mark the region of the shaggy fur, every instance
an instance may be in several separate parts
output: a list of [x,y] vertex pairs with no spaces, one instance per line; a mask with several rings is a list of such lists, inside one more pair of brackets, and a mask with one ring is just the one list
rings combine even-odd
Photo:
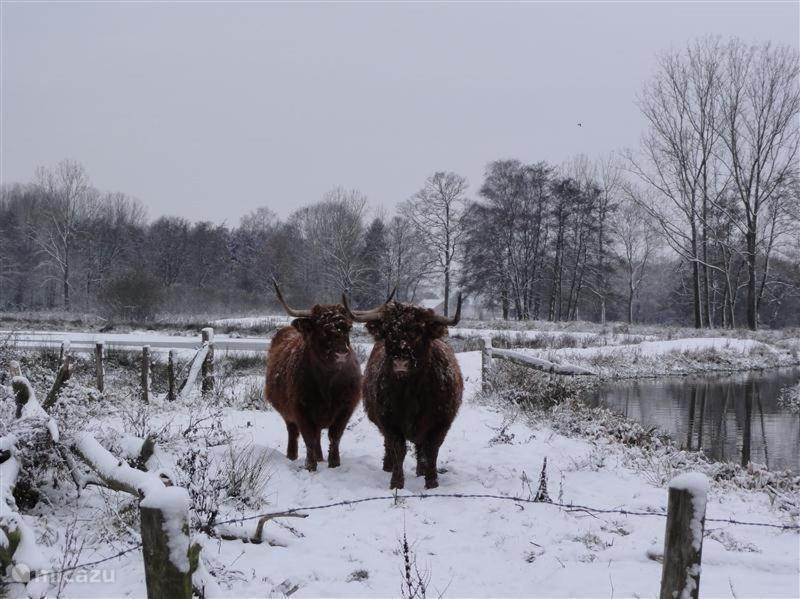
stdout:
[[323,458],[320,438],[322,429],[328,428],[329,444],[328,466],[332,468],[340,465],[339,442],[349,420],[360,399],[361,369],[349,340],[352,322],[341,305],[315,305],[310,318],[299,318],[277,332],[273,339],[267,356],[266,399],[285,420],[288,434],[287,457],[293,460],[297,458],[298,449],[297,444],[298,435],[302,435],[306,448],[306,468],[313,471]]
[[447,334],[447,326],[429,321],[432,311],[410,305],[391,302],[386,307],[381,320],[368,322],[367,329],[377,341],[367,364],[363,386],[364,404],[367,415],[384,436],[384,470],[392,473],[390,488],[404,488],[403,464],[407,450],[406,442],[410,441],[415,444],[417,460],[416,474],[425,476],[426,489],[438,487],[437,461],[439,449],[461,405],[463,390],[463,380],[454,352],[441,338]]

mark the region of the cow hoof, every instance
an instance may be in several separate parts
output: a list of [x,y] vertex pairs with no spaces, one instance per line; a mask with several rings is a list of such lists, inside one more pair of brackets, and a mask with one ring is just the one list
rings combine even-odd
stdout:
[[424,469],[420,467],[419,466],[416,470],[416,475],[417,477],[425,475],[424,474]]
[[439,485],[438,480],[426,480],[425,488],[427,489],[431,489],[439,487]]
[[296,452],[294,453],[287,453],[286,457],[287,457],[288,460],[292,461],[296,460],[298,456]]
[[329,459],[328,462],[328,467],[331,468],[336,468],[340,466],[340,460],[338,459]]
[[305,467],[306,470],[310,472],[315,472],[317,469],[317,465],[315,461],[313,462],[306,462]]

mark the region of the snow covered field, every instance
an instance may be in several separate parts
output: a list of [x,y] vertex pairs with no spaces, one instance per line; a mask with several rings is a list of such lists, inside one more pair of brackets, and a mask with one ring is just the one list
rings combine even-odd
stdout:
[[[406,460],[407,485],[396,501],[389,496],[388,475],[380,469],[382,438],[359,408],[342,440],[342,467],[310,473],[284,457],[286,435],[282,419],[273,411],[226,408],[221,413],[222,429],[233,434],[235,451],[254,450],[268,454],[270,476],[257,509],[225,504],[219,519],[377,496],[385,498],[356,505],[308,511],[306,520],[293,518],[267,524],[264,537],[275,545],[216,539],[198,533],[203,559],[218,585],[209,596],[242,597],[282,596],[295,587],[297,597],[338,596],[388,597],[400,595],[403,564],[401,541],[405,531],[420,570],[429,578],[428,596],[459,597],[463,596],[614,597],[656,595],[659,587],[665,518],[658,516],[629,516],[571,511],[552,506],[494,499],[402,498],[403,494],[424,494],[424,480],[413,477],[413,456]],[[440,453],[440,487],[435,493],[470,493],[528,497],[535,493],[543,459],[547,456],[549,492],[554,501],[662,514],[666,508],[667,490],[644,471],[630,468],[629,449],[603,441],[564,437],[545,424],[531,425],[522,417],[509,418],[509,410],[477,401],[481,354],[471,352],[458,355],[467,383],[465,402]],[[703,550],[702,596],[797,597],[800,572],[800,536],[795,532],[708,522]],[[76,500],[72,486],[53,492],[60,502],[52,507],[39,504],[36,517],[26,516],[54,566],[60,564],[67,530],[77,519],[80,536],[86,540],[79,562],[87,562],[111,555],[123,547],[120,537],[138,540],[137,528],[130,523],[132,498],[90,487]],[[143,597],[144,574],[139,550],[98,566],[102,571],[95,582],[77,576],[63,589],[62,597]],[[766,493],[711,486],[707,517],[782,523],[793,521],[787,512],[774,507]],[[147,426],[155,430],[167,424],[180,430],[191,419],[198,419],[197,405],[149,407]],[[187,443],[178,436],[160,445],[147,467],[173,470]],[[89,426],[96,431],[131,428],[136,419],[116,411]],[[228,447],[210,447],[210,455],[222,465]],[[109,508],[118,515],[115,522],[106,522]],[[252,520],[243,525],[251,534],[256,524]],[[240,385],[261,382],[258,375]],[[12,585],[12,596],[21,589]]]

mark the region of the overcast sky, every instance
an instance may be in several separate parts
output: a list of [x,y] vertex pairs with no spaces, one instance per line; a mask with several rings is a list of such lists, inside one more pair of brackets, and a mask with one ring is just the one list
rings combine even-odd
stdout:
[[578,152],[594,157],[638,142],[643,124],[634,102],[637,92],[653,70],[655,53],[703,35],[738,36],[750,41],[772,40],[798,46],[799,2],[776,3],[410,4],[259,4],[185,3],[17,4],[2,2],[2,129],[0,142],[2,181],[30,181],[36,166],[72,157],[85,165],[94,184],[102,190],[123,191],[141,199],[152,217],[169,214],[236,224],[248,211],[265,204],[283,217],[296,206],[316,201],[334,185],[359,188],[377,206],[391,207],[410,196],[434,170],[453,170],[466,176],[476,194],[487,161],[504,158],[560,163]]

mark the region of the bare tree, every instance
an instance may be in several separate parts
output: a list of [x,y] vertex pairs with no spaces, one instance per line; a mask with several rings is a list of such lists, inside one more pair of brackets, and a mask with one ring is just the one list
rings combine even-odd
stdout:
[[[734,38],[727,46],[722,115],[718,129],[725,145],[725,157],[736,195],[742,204],[744,222],[739,226],[745,238],[748,276],[747,293],[747,319],[749,328],[755,330],[758,325],[758,307],[765,287],[770,257],[775,244],[775,228],[786,213],[783,203],[790,194],[784,193],[789,181],[797,175],[797,162],[800,133],[797,120],[800,113],[800,61],[797,50],[787,46],[775,47],[768,43],[758,46],[749,46]],[[760,289],[758,261],[759,252],[764,256]],[[766,215],[771,224],[766,229],[761,226],[761,219]]]
[[640,157],[628,152],[627,161],[630,170],[659,193],[666,202],[657,201],[642,205],[662,230],[667,243],[692,267],[692,294],[695,328],[710,324],[708,306],[707,214],[709,204],[721,195],[725,184],[716,175],[720,142],[717,124],[719,117],[719,92],[722,72],[720,43],[711,39],[702,39],[689,46],[685,52],[671,52],[660,57],[658,71],[641,96],[639,104],[649,128],[642,141]]
[[[612,237],[618,246],[618,255],[624,271],[627,295],[627,319],[629,323],[634,323],[634,304],[646,275],[648,265],[656,246],[656,235],[647,212],[642,206],[649,201],[641,198],[642,191],[632,186],[626,186],[626,189],[631,195],[622,202],[613,217],[612,224]],[[634,200],[633,193],[638,196]]]
[[419,234],[426,242],[432,254],[436,256],[439,269],[444,278],[444,314],[449,316],[449,304],[451,284],[455,260],[464,232],[464,217],[467,207],[466,191],[468,187],[466,179],[456,173],[439,171],[427,178],[423,188],[403,206],[403,213],[415,226]]
[[44,223],[29,232],[41,250],[45,253],[58,275],[62,286],[64,309],[70,310],[71,267],[76,237],[82,224],[88,216],[91,205],[90,199],[93,192],[84,168],[80,163],[70,160],[64,160],[53,169],[42,167],[38,168],[36,173],[37,183],[47,197],[47,202],[42,214]]
[[302,209],[293,216],[303,234],[305,270],[309,277],[308,282],[313,288],[315,279],[320,294],[337,299],[343,292],[349,294],[360,289],[368,267],[363,263],[361,254],[364,229],[363,219],[366,211],[367,199],[363,192],[337,187],[326,193],[320,203]]

